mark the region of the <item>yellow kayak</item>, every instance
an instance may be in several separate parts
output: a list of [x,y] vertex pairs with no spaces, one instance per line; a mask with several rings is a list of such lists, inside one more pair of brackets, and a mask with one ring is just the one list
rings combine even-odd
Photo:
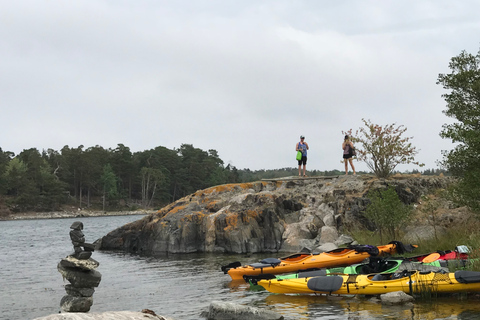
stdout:
[[275,279],[269,280],[262,280],[257,283],[270,292],[275,293],[294,293],[313,294],[317,293],[330,294],[342,294],[353,295],[357,294],[368,295],[375,295],[398,291],[402,291],[408,294],[412,294],[426,292],[451,293],[458,292],[476,292],[480,291],[480,272],[459,270],[453,273],[441,272],[409,271],[407,270],[400,273],[375,274],[363,275],[331,275],[307,278],[287,279],[279,280]]
[[292,273],[301,270],[346,266],[358,263],[371,256],[379,256],[390,255],[407,251],[412,251],[417,245],[404,245],[400,242],[392,240],[389,244],[377,247],[368,245],[358,245],[347,248],[343,248],[321,253],[298,253],[281,259],[271,258],[265,259],[260,262],[242,266],[240,262],[235,262],[221,268],[223,272],[229,274],[233,280],[242,280],[244,276],[253,276],[263,274],[273,274]]

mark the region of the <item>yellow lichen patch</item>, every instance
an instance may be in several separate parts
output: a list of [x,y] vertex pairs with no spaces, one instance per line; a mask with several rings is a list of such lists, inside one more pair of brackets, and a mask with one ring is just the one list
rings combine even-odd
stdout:
[[167,227],[168,225],[169,224],[165,221],[161,221],[160,224],[160,225],[162,229]]
[[[202,196],[203,195],[208,194],[216,192],[217,193],[221,193],[233,190],[235,187],[239,187],[242,189],[249,189],[253,187],[254,183],[250,182],[248,183],[226,184],[213,187],[203,190]],[[266,181],[261,183],[265,186],[266,185]]]
[[168,216],[169,215],[174,214],[181,210],[185,209],[188,206],[186,205],[181,205],[174,207],[170,210],[164,214],[160,216],[156,219],[155,220],[157,221],[163,218]]
[[244,223],[249,223],[254,220],[256,220],[259,215],[259,214],[257,211],[253,210],[246,210],[242,216],[243,219],[242,219]]
[[203,195],[207,194],[216,193],[214,192],[219,193],[232,190],[235,185],[236,184],[224,184],[226,185],[221,185],[213,187],[203,190]]
[[273,194],[267,193],[268,194],[263,194],[259,195],[263,198],[266,198],[274,200],[273,199],[275,198]]
[[157,216],[162,216],[169,212],[169,211],[177,205],[177,204],[181,201],[179,200],[166,206],[158,210],[155,214]]
[[210,210],[214,210],[215,206],[219,201],[217,200],[213,200],[215,201],[212,201],[206,204],[206,209],[212,211]]
[[193,212],[181,218],[180,220],[182,223],[185,222],[193,222],[198,224],[202,223],[204,218],[207,214],[204,213],[200,211],[196,211],[198,212]]
[[193,194],[195,195],[193,196],[198,197],[202,197],[204,194],[204,190],[199,190]]
[[173,214],[177,212],[186,208],[186,205],[181,205],[183,206],[178,206],[169,211],[168,214]]
[[208,203],[213,200],[210,199],[212,198],[206,197],[202,197],[200,201],[202,203]]
[[224,229],[226,231],[231,231],[239,226],[238,215],[235,213],[233,213],[229,212],[225,220],[227,225]]
[[180,199],[175,202],[168,205],[158,210],[155,214],[158,215],[167,213],[173,208],[177,206],[183,205],[187,203],[191,202],[191,200],[189,196],[187,196]]

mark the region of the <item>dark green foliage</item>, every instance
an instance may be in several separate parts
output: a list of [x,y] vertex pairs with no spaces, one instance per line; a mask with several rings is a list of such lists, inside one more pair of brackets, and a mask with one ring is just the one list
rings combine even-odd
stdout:
[[443,129],[440,134],[441,138],[450,139],[457,144],[453,150],[443,152],[443,157],[442,165],[450,172],[461,179],[456,187],[452,191],[453,199],[460,205],[466,205],[476,212],[480,213],[480,169],[480,50],[476,56],[463,51],[459,55],[452,58],[449,64],[452,73],[439,75],[437,83],[442,85],[449,92],[442,95],[447,103],[447,107],[443,113],[457,121],[451,124],[444,124]]
[[118,179],[113,170],[111,165],[108,162],[103,168],[103,172],[101,176],[101,182],[103,186],[103,192],[104,206],[105,208],[105,203],[108,199],[108,201],[116,200],[118,196],[118,192],[117,183]]
[[65,202],[65,184],[58,179],[54,174],[49,164],[40,154],[36,149],[25,150],[9,162],[3,175],[1,180],[5,181],[5,194],[13,197],[11,203],[13,211],[19,211],[34,210],[38,211],[51,210],[57,210],[61,204]]
[[[7,167],[11,159],[13,158],[14,154],[11,152],[4,152],[1,147],[0,150],[0,177],[2,177],[5,173],[7,169]],[[0,194],[5,194],[7,186],[5,179],[0,179]]]
[[76,148],[64,147],[59,152],[51,149],[40,153],[34,148],[22,151],[16,158],[13,153],[0,151],[0,195],[6,195],[9,208],[15,211],[45,211],[58,210],[61,205],[69,204],[84,208],[130,210],[140,207],[149,208],[162,206],[198,190],[217,185],[239,181],[239,172],[232,164],[225,167],[216,150],[204,151],[184,143],[180,148],[171,150],[164,147],[133,153],[126,146],[119,144],[116,149],[106,149],[96,146],[85,149],[82,145]]
[[368,193],[368,197],[371,201],[366,210],[365,217],[374,224],[379,232],[382,241],[384,236],[389,239],[397,239],[399,235],[399,230],[408,219],[413,211],[413,207],[402,203],[394,188],[390,187],[385,190],[372,190]]

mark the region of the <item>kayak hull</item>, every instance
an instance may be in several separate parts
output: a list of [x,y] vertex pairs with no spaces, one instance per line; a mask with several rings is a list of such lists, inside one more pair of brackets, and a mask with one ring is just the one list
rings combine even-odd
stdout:
[[[275,274],[292,273],[301,270],[326,268],[343,266],[347,266],[361,262],[371,255],[367,252],[360,252],[354,249],[346,248],[342,248],[327,252],[316,254],[308,254],[296,255],[292,258],[280,259],[280,263],[276,265],[259,264],[245,265],[229,269],[227,272],[233,280],[242,280],[244,276],[254,276],[264,274]],[[388,255],[393,255],[396,251],[396,243],[386,245],[377,247],[379,256]]]
[[[258,283],[268,291],[274,293],[286,294],[290,293],[311,294],[329,294],[352,295],[362,294],[363,295],[375,295],[398,291],[402,291],[408,294],[416,294],[424,292],[444,293],[467,292],[480,292],[480,272],[464,271],[456,271],[455,273],[433,272],[407,271],[402,273],[401,277],[396,278],[394,273],[389,274],[351,275],[329,275],[321,277],[290,279],[279,280],[277,279],[259,281]],[[473,280],[462,280],[462,275],[468,274]]]

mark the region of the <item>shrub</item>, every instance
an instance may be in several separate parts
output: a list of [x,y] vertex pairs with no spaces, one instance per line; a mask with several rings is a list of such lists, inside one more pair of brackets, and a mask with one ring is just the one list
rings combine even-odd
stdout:
[[411,215],[413,211],[413,206],[404,204],[399,198],[394,188],[390,187],[384,190],[372,190],[367,194],[371,202],[367,206],[365,216],[371,222],[375,225],[379,232],[380,238],[383,243],[384,235],[394,241],[399,235],[399,229],[401,228]]

